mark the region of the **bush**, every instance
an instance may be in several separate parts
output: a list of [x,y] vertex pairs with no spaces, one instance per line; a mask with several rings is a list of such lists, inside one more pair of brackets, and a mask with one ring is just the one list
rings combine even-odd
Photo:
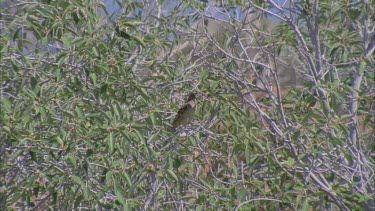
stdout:
[[[374,149],[374,61],[375,37],[373,29],[374,21],[374,6],[367,2],[321,1],[315,4],[291,2],[282,6],[270,1],[207,3],[203,1],[144,3],[140,1],[129,1],[116,6],[120,11],[110,14],[102,1],[73,2],[36,1],[27,3],[10,1],[2,3],[1,52],[1,147],[1,209],[137,209],[168,210],[191,209],[202,210],[225,209],[244,210],[273,209],[371,209],[374,201],[373,157]],[[198,107],[194,122],[174,132],[169,131],[172,116],[191,91],[199,92]]]

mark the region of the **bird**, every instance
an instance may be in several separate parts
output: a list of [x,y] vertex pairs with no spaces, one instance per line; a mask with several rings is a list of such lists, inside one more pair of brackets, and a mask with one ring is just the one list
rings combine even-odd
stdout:
[[193,120],[196,108],[196,93],[192,92],[189,96],[186,104],[181,107],[178,111],[176,116],[172,124],[172,131],[174,131],[180,126],[186,125],[190,123]]

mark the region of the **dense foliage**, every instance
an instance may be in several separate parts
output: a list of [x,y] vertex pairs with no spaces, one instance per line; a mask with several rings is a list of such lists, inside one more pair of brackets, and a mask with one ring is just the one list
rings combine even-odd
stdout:
[[[119,11],[108,13],[105,3],[94,0],[48,1],[4,1],[0,10],[1,89],[0,132],[0,189],[1,211],[11,208],[68,210],[75,209],[199,210],[324,209],[358,210],[374,208],[374,188],[375,66],[373,53],[375,48],[375,6],[367,1],[286,1],[284,5],[271,1],[183,1],[127,1],[114,3]],[[191,91],[199,92],[199,105],[193,123],[174,132],[169,130],[173,115]]]

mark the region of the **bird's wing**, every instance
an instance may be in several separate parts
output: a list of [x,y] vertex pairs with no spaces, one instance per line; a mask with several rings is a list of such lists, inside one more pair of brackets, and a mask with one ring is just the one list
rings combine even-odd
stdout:
[[189,104],[187,104],[185,105],[179,109],[175,118],[173,122],[173,126],[174,125],[180,121],[180,119],[186,111],[186,110],[191,109],[192,109],[192,106]]

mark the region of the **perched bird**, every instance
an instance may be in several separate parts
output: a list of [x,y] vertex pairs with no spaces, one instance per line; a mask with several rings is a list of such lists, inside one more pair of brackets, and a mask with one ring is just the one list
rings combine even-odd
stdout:
[[172,129],[173,131],[178,127],[180,126],[189,124],[194,117],[195,112],[196,108],[196,95],[195,93],[191,93],[188,98],[188,100],[186,104],[179,109],[177,114],[172,124]]

